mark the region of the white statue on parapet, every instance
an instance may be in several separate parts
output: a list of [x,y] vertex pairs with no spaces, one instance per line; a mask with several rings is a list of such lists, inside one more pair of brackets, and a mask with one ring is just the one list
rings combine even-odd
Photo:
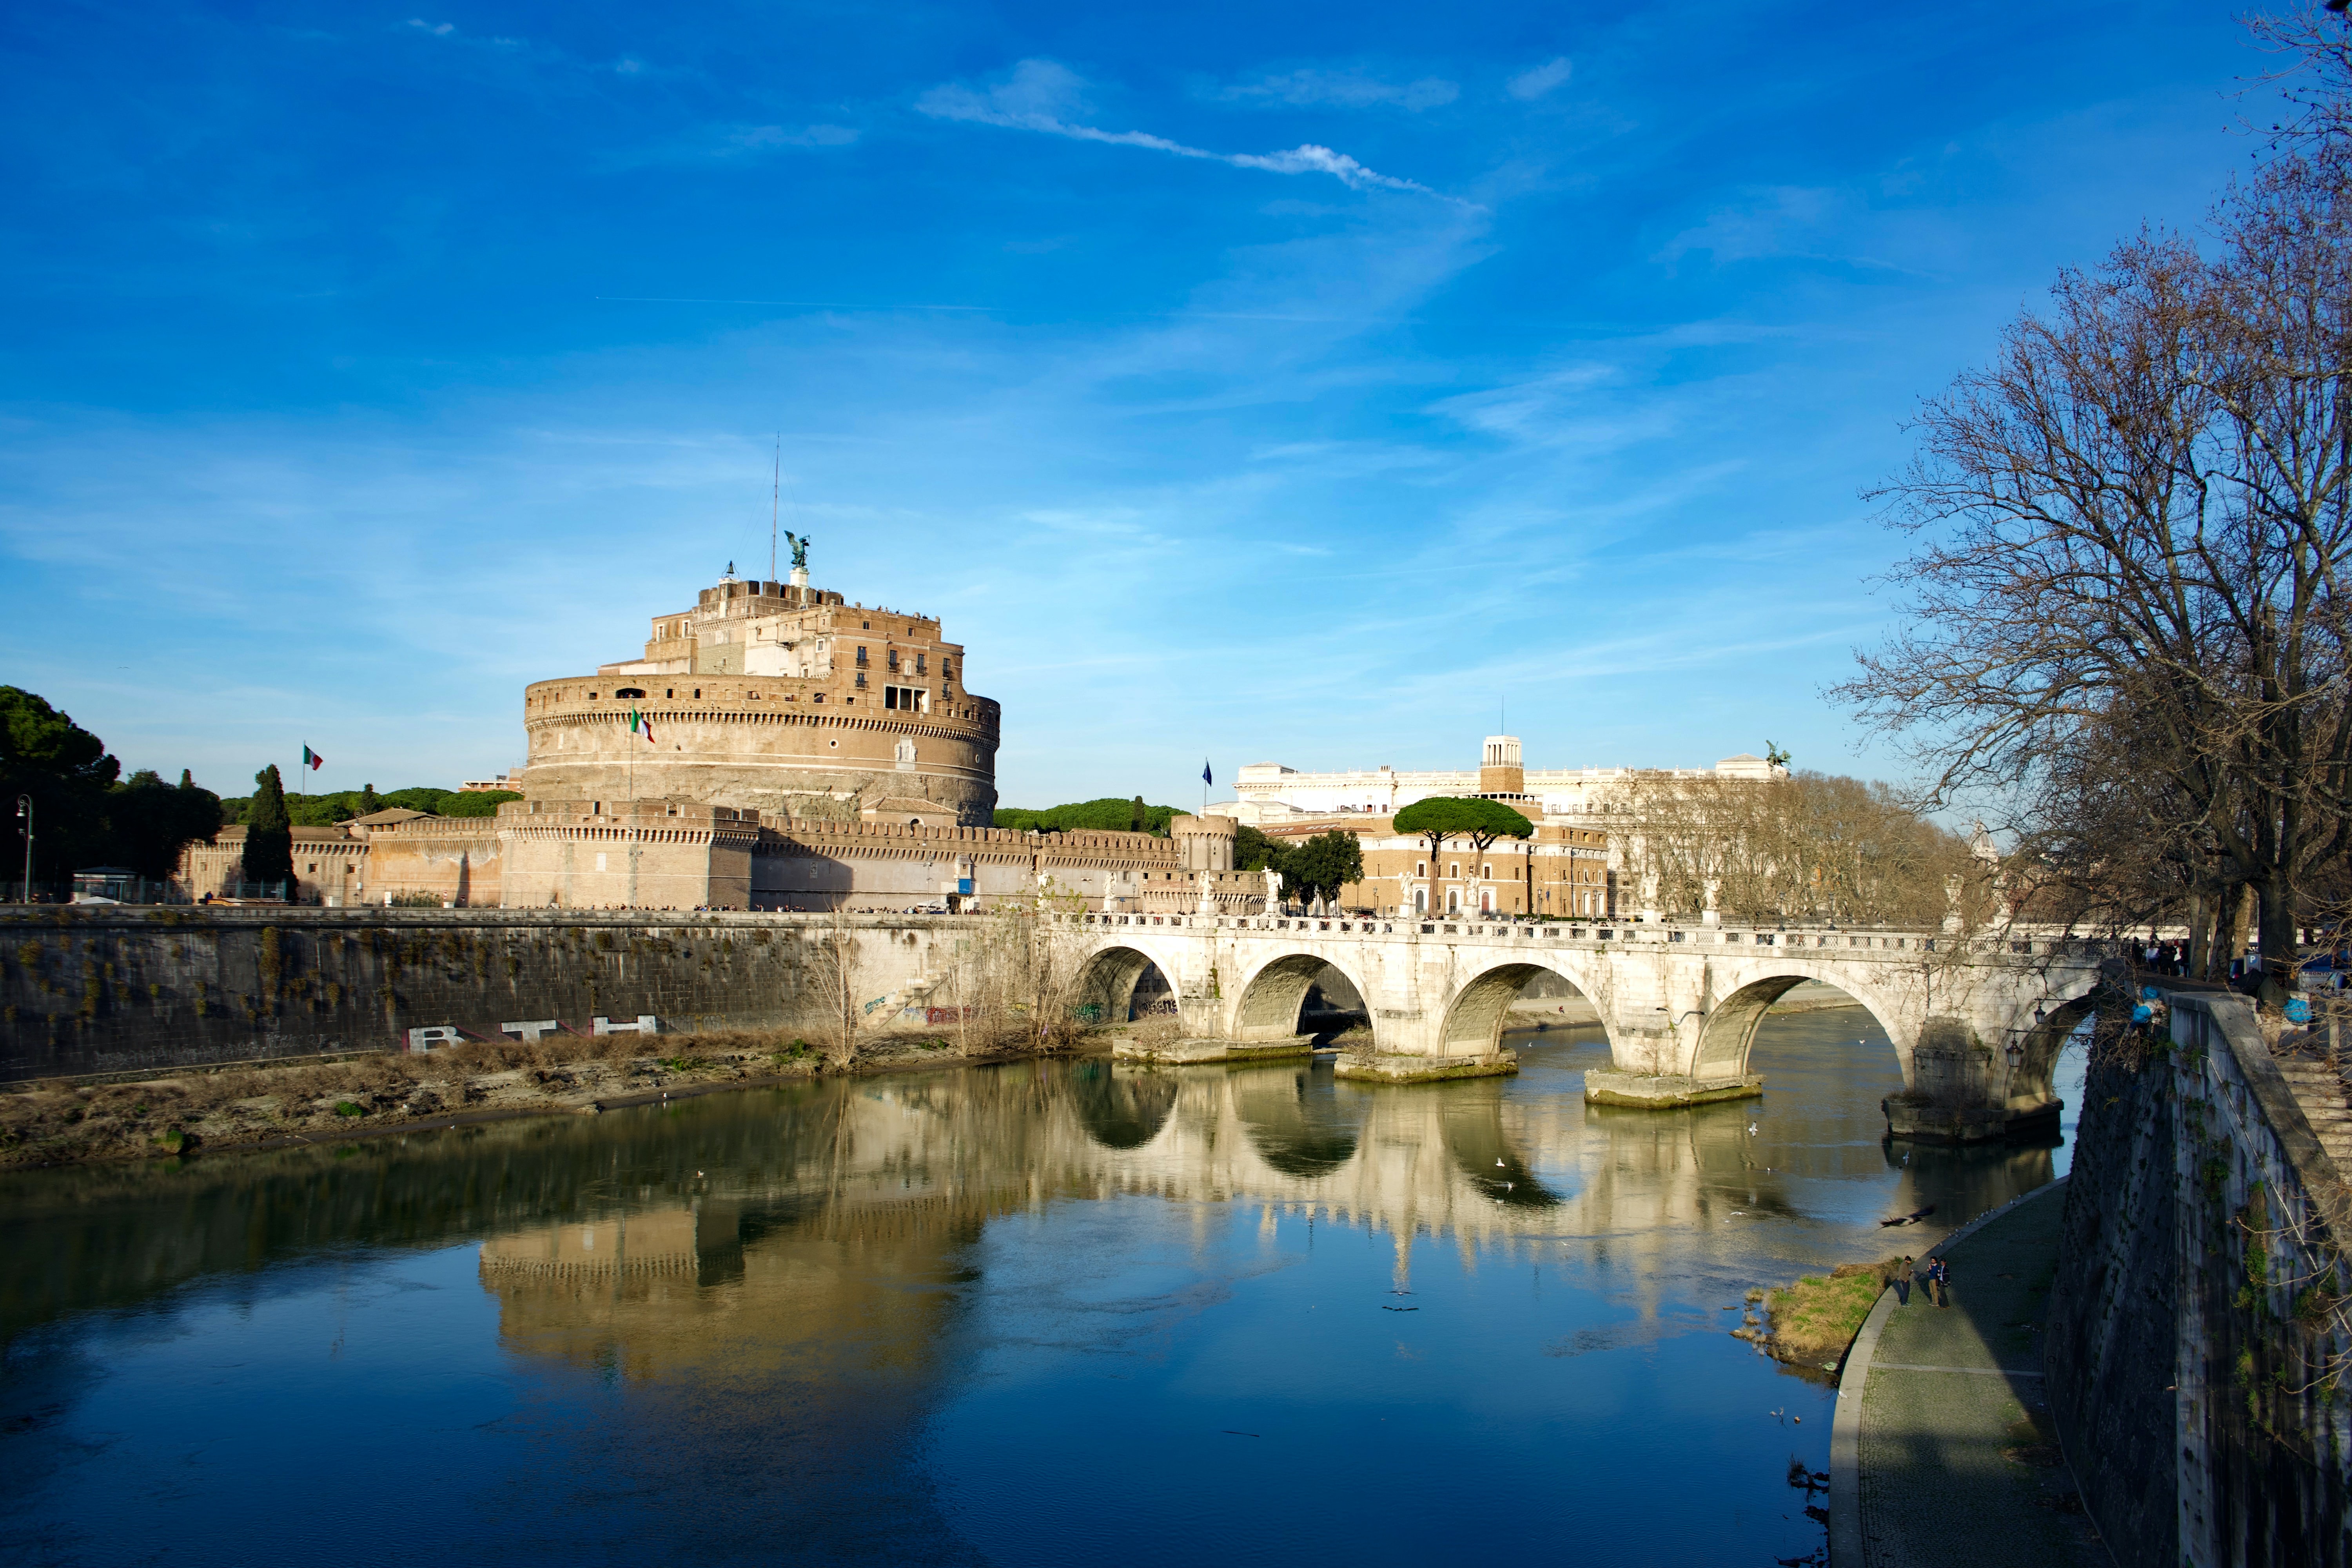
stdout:
[[1263,871],[1265,881],[1265,891],[1263,913],[1268,916],[1276,916],[1282,913],[1281,899],[1282,879],[1278,871],[1269,867]]

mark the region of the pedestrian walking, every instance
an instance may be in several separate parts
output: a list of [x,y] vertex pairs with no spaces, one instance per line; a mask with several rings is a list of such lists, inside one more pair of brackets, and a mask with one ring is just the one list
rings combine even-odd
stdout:
[[1912,1256],[1905,1255],[1900,1258],[1895,1274],[1895,1284],[1898,1299],[1898,1305],[1907,1305],[1915,1277],[1915,1263]]

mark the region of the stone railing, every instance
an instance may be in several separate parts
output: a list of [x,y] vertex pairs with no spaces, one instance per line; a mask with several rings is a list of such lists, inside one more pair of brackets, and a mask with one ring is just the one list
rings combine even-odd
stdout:
[[1430,936],[1492,942],[1609,947],[1657,944],[1833,952],[1842,956],[1866,952],[1878,958],[1894,953],[2099,959],[2121,952],[2129,945],[2053,931],[2012,929],[2000,935],[1955,936],[1930,930],[1682,927],[1620,921],[1524,921],[1497,919],[1334,916],[1211,916],[1102,913],[1067,917],[1101,927],[1140,925],[1257,931],[1289,931],[1319,937]]

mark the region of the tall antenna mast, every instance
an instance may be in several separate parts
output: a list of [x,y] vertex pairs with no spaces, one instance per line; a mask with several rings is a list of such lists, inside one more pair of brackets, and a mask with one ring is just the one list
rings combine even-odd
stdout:
[[776,578],[778,516],[780,506],[781,446],[781,431],[776,434],[774,466],[772,488],[771,582]]

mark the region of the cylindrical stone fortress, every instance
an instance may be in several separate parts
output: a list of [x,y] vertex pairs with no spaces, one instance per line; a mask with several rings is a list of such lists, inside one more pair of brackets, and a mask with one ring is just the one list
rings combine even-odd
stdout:
[[595,675],[533,682],[524,694],[528,757],[519,785],[532,799],[579,801],[673,799],[758,811],[766,818],[848,816],[882,805],[970,826],[988,826],[996,798],[992,769],[1002,722],[999,704],[967,690],[961,646],[944,642],[935,618],[845,604],[840,595],[807,588],[796,572],[793,584],[725,580],[701,594],[695,609],[656,617],[643,659],[602,666]]

